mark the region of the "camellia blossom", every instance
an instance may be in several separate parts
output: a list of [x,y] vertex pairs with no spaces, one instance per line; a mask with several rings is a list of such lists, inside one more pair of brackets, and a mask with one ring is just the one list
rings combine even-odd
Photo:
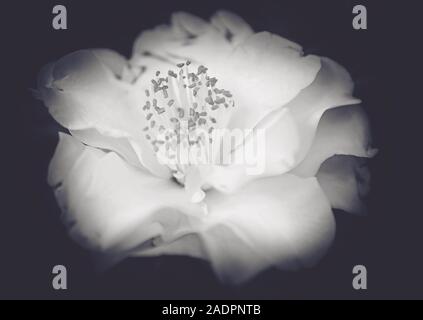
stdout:
[[[171,23],[141,33],[135,42],[130,60],[111,50],[97,49],[77,51],[45,66],[40,72],[37,91],[53,118],[69,131],[59,134],[59,142],[49,167],[48,182],[53,188],[70,236],[84,246],[115,262],[128,257],[143,257],[163,255],[184,255],[207,260],[221,281],[240,283],[270,267],[290,270],[314,265],[328,249],[334,237],[335,223],[332,208],[357,213],[364,212],[362,198],[368,191],[369,174],[364,161],[376,153],[371,147],[368,121],[358,99],[352,96],[353,82],[347,71],[337,63],[327,58],[304,54],[298,44],[268,32],[255,33],[247,23],[232,13],[219,11],[207,21],[186,13],[173,13]],[[232,140],[234,130],[240,133]]]

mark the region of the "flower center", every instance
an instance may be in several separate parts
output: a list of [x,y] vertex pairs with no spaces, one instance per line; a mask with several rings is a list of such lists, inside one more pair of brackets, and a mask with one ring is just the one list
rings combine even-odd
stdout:
[[215,129],[224,127],[228,118],[227,109],[235,106],[231,92],[217,87],[217,79],[208,75],[208,69],[202,65],[195,67],[189,60],[184,63],[179,63],[176,70],[169,70],[163,75],[160,70],[156,72],[149,88],[145,92],[147,100],[143,108],[148,125],[144,127],[145,138],[150,142],[160,163],[169,166],[176,180],[182,184],[186,184],[186,175],[193,171],[192,167],[210,163],[212,160],[209,147],[216,143],[213,133]]

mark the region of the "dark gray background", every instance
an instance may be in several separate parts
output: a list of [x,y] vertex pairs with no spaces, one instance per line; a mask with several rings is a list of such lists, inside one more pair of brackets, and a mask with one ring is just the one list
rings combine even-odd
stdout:
[[[73,1],[28,1],[2,2],[2,44],[3,68],[2,119],[6,120],[2,152],[4,189],[2,193],[1,218],[0,298],[118,298],[221,299],[236,298],[259,299],[301,298],[347,298],[358,299],[381,298],[423,298],[421,250],[422,209],[416,204],[420,199],[419,164],[411,153],[420,147],[413,140],[421,136],[420,114],[421,100],[409,99],[413,92],[419,93],[421,78],[413,44],[419,42],[418,29],[419,10],[410,6],[418,1],[238,1]],[[40,102],[32,98],[29,88],[34,88],[37,73],[41,66],[75,50],[100,47],[111,48],[129,57],[133,42],[141,30],[167,22],[172,11],[183,10],[207,18],[222,7],[241,15],[256,31],[265,30],[276,33],[301,44],[306,52],[330,57],[346,67],[356,82],[356,96],[362,98],[372,123],[374,143],[381,151],[371,162],[372,191],[368,200],[369,215],[363,218],[336,211],[337,235],[332,249],[316,268],[294,273],[286,273],[269,270],[241,288],[224,287],[217,282],[206,263],[183,257],[163,257],[144,259],[129,259],[102,276],[95,276],[87,253],[68,238],[58,218],[59,210],[52,193],[46,182],[47,167],[56,145],[58,127]],[[51,286],[52,266],[62,264],[68,267],[68,291],[54,291]],[[55,4],[65,4],[68,11],[68,30],[56,31],[51,28],[52,9]],[[368,31],[357,31],[352,28],[352,6],[363,3],[368,8]],[[362,263],[368,268],[368,291],[352,290],[352,267]]]

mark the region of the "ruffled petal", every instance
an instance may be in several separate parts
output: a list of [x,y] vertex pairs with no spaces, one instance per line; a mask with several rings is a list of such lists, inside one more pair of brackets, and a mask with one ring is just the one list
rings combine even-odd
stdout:
[[292,173],[302,176],[314,176],[323,162],[334,155],[351,155],[361,157],[372,157],[376,154],[377,150],[371,147],[371,138],[370,129],[367,116],[362,107],[358,105],[339,107],[325,112],[319,123],[313,143],[305,158],[297,167],[293,169]]
[[[72,53],[64,57],[55,63],[45,66],[39,74],[38,89],[40,96],[48,108],[52,116],[63,126],[71,131],[85,143],[95,147],[104,148],[115,151],[122,155],[133,164],[137,165],[141,164],[156,175],[167,178],[170,174],[168,170],[159,164],[150,146],[145,140],[142,131],[146,121],[141,109],[142,104],[141,95],[129,84],[119,80],[119,76],[124,72],[126,65],[124,58],[111,50],[97,49],[95,50],[83,50]],[[136,150],[132,150],[134,145]]]
[[172,16],[170,25],[161,25],[151,30],[143,31],[134,43],[133,50],[133,56],[140,55],[151,54],[163,58],[167,58],[167,55],[172,48],[176,48],[182,46],[189,38],[198,36],[206,32],[209,27],[208,23],[200,18],[184,12],[176,12]]
[[232,161],[230,165],[214,165],[205,176],[206,183],[219,190],[228,193],[235,192],[246,183],[255,179],[282,174],[290,170],[295,162],[295,155],[301,146],[300,135],[298,131],[298,126],[290,111],[287,109],[281,109],[274,111],[258,124],[252,133],[245,139],[244,143],[236,148],[228,157]]
[[229,41],[235,46],[241,43],[254,33],[251,27],[240,17],[234,13],[223,10],[217,12],[212,16],[210,20],[212,25]]
[[225,61],[210,61],[210,73],[214,73],[218,79],[218,86],[230,90],[233,95],[236,105],[229,124],[229,128],[251,129],[270,112],[279,108],[286,104],[297,96],[301,90],[309,86],[314,80],[320,68],[320,59],[315,56],[303,56],[301,47],[279,36],[266,32],[260,32],[249,37],[235,49]]
[[[309,151],[315,137],[319,121],[326,110],[340,106],[359,102],[357,98],[352,97],[353,83],[347,71],[341,66],[329,59],[321,58],[322,66],[314,82],[283,107],[269,113],[256,126],[252,135],[244,144],[234,151],[235,155],[253,149],[257,146],[262,149],[257,155],[259,161],[261,155],[266,159],[264,170],[259,174],[254,175],[250,174],[246,165],[241,165],[221,167],[215,167],[212,175],[209,176],[209,183],[220,190],[227,192],[233,192],[248,181],[264,176],[270,176],[290,171],[302,161]],[[349,138],[347,134],[343,136],[346,143]],[[341,131],[344,123],[340,123],[338,127]],[[350,140],[354,140],[356,135],[352,135]],[[346,130],[348,131],[348,124]]]
[[184,235],[176,241],[161,244],[155,248],[140,251],[137,255],[178,254],[183,254],[202,258],[208,260],[220,279],[225,282],[237,283],[245,281],[265,269],[274,266],[284,269],[294,269],[299,267],[310,266],[317,262],[331,244],[335,230],[335,224],[329,203],[315,178],[302,179],[288,174],[276,177],[257,180],[245,186],[235,194],[228,195],[214,191],[209,191],[206,198],[208,209],[206,224],[203,228]]
[[208,214],[204,215],[204,206],[190,202],[183,188],[168,180],[158,179],[128,165],[113,152],[108,153],[80,144],[75,138],[62,134],[50,168],[51,181],[60,182],[55,190],[63,215],[63,219],[72,237],[82,245],[112,257],[132,255],[180,254],[207,259],[222,281],[237,282],[244,281],[270,266],[293,268],[310,265],[316,262],[328,247],[333,237],[334,223],[330,207],[315,178],[304,179],[289,175],[259,180],[247,185],[239,192],[230,196],[214,191],[209,191],[206,200]]
[[191,227],[203,217],[201,207],[190,203],[183,188],[170,180],[159,179],[143,171],[137,169],[129,165],[113,152],[107,153],[97,149],[82,145],[79,141],[69,135],[61,134],[59,143],[49,169],[49,182],[55,184],[55,193],[62,211],[63,220],[68,229],[71,236],[79,243],[84,246],[111,256],[126,256],[133,248],[154,246],[158,239],[165,241],[170,241],[183,235],[186,229]]
[[144,119],[142,113],[132,95],[128,86],[117,79],[114,74],[122,66],[118,63],[114,64],[113,69],[109,69],[108,65],[112,64],[111,59],[106,59],[104,54],[97,54],[95,50],[80,50],[63,57],[55,63],[47,65],[39,74],[38,89],[43,100],[52,116],[63,126],[72,130],[78,130],[90,128],[95,128],[103,134],[120,137],[124,136],[135,135],[141,130]]
[[133,47],[133,55],[130,62],[134,65],[143,64],[144,58],[152,56],[159,60],[164,60],[169,62],[178,63],[183,60],[190,59],[201,63],[205,63],[211,59],[215,59],[220,60],[231,51],[233,47],[251,35],[252,31],[248,24],[235,14],[224,11],[218,11],[211,19],[211,24],[200,18],[185,12],[177,12],[172,15],[170,25],[161,25],[151,30],[143,31],[136,40]]
[[133,47],[133,53],[130,61],[131,65],[137,66],[141,65],[145,67],[147,71],[152,68],[153,72],[157,70],[157,62],[164,68],[169,68],[168,64],[175,65],[186,60],[197,61],[202,61],[209,60],[215,53],[215,57],[220,57],[228,54],[232,47],[220,33],[207,22],[193,15],[183,12],[176,12],[172,16],[170,25],[161,25],[151,30],[143,31],[136,40]]
[[50,186],[55,187],[59,186],[67,176],[67,175],[72,168],[74,164],[84,150],[85,146],[75,139],[68,135],[63,133],[59,132],[59,142],[57,146],[53,157],[50,162],[49,167],[47,181]]
[[93,52],[99,60],[106,68],[106,70],[110,70],[116,78],[122,78],[122,76],[128,63],[126,58],[118,53],[114,51],[107,49],[94,49]]
[[[321,58],[322,67],[315,81],[307,88],[302,91],[295,99],[285,106],[291,113],[297,124],[297,131],[300,135],[300,146],[294,156],[295,157],[294,166],[304,159],[305,156],[309,151],[314,139],[319,122],[325,111],[334,108],[345,105],[355,104],[360,102],[360,100],[352,96],[354,84],[347,70],[335,62],[327,58]],[[284,152],[275,145],[274,151]]]
[[130,164],[142,170],[146,170],[161,178],[171,178],[171,171],[165,166],[159,163],[150,145],[143,136],[134,138],[128,137],[115,137],[102,134],[96,129],[85,129],[83,130],[70,130],[70,133],[80,141],[90,146],[110,151],[114,151],[118,154]]
[[80,141],[87,145],[96,147],[102,149],[115,152],[121,156],[129,163],[139,168],[143,168],[142,163],[134,149],[127,138],[114,137],[110,137],[103,135],[95,129],[87,129],[83,130],[70,130],[71,135],[76,138]]
[[366,159],[352,156],[338,155],[330,158],[323,162],[319,169],[316,176],[322,188],[329,200],[333,208],[338,209],[357,214],[366,214],[366,207],[363,201],[364,197],[368,194],[370,187],[370,173],[366,163]]

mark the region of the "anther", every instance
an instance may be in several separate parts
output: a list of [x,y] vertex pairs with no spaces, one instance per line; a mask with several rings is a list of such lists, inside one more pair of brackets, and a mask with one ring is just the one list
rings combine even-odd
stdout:
[[[218,113],[219,117],[212,117],[211,113],[224,106],[227,110],[231,106],[235,106],[232,95],[229,91],[217,87],[218,79],[208,75],[208,68],[200,64],[194,72],[189,70],[192,66],[191,60],[176,64],[178,69],[165,71],[165,76],[159,77],[163,73],[159,71],[155,72],[155,78],[151,80],[151,86],[145,90],[146,102],[142,107],[148,124],[143,129],[146,138],[151,145],[157,157],[164,160],[169,159],[181,159],[176,156],[175,152],[189,152],[188,163],[177,163],[173,160],[167,164],[176,179],[183,184],[190,167],[196,164],[191,161],[191,155],[200,157],[205,153],[202,149],[208,141],[213,144],[212,133],[218,123],[222,113]],[[207,130],[202,135],[203,130]]]

